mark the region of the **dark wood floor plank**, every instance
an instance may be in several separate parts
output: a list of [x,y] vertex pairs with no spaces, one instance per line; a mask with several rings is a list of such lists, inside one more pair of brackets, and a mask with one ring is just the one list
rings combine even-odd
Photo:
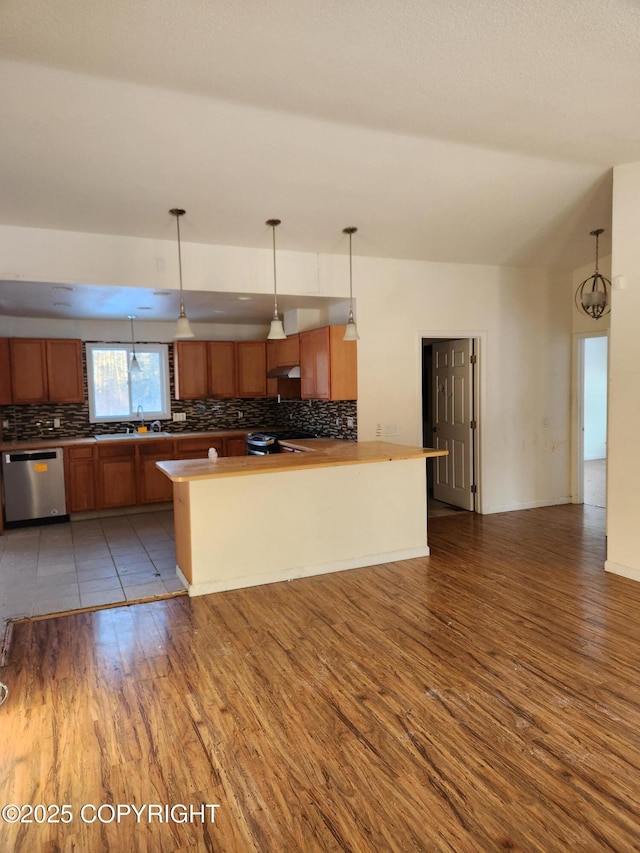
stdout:
[[[1,673],[12,693],[0,710],[0,804],[71,803],[75,814],[73,824],[19,825],[0,821],[0,850],[25,851],[135,850],[144,853],[195,851],[222,853],[411,851],[437,853],[628,851],[637,849],[640,832],[640,682],[636,651],[640,646],[640,584],[604,573],[603,510],[565,506],[485,517],[464,514],[434,519],[430,525],[431,557],[195,599],[179,598],[16,625],[10,663]],[[220,804],[214,822],[81,822],[78,812],[84,803]]]

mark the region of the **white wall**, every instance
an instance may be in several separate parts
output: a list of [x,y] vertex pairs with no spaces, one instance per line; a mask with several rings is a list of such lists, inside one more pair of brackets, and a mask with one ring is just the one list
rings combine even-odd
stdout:
[[[571,306],[557,295],[566,292],[567,278],[540,270],[353,257],[354,295],[357,301],[359,382],[358,423],[360,440],[373,440],[379,423],[397,443],[421,444],[421,337],[457,330],[462,336],[481,335],[480,369],[482,377],[480,486],[483,513],[568,501],[569,491]],[[165,287],[167,283],[158,271],[158,241],[0,227],[0,278]],[[228,289],[263,293],[269,282],[262,251],[238,248],[199,246],[198,263],[207,275],[201,289],[212,290],[216,282],[224,280]],[[281,253],[279,291],[292,294],[345,295],[344,256]]]
[[613,290],[609,346],[609,399],[607,488],[608,532],[606,569],[640,580],[640,458],[640,443],[637,438],[640,419],[640,338],[638,323],[640,316],[640,241],[637,236],[640,219],[640,163],[634,163],[614,168],[612,251],[612,276],[624,276],[625,288]]

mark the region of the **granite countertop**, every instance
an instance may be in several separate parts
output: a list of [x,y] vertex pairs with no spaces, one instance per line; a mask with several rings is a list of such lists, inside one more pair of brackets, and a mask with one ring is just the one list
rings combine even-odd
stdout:
[[179,483],[214,478],[261,474],[310,468],[391,461],[447,455],[447,451],[428,448],[421,448],[377,441],[359,443],[351,441],[331,439],[309,439],[283,442],[288,445],[307,452],[270,454],[265,456],[249,456],[221,458],[211,461],[207,459],[179,460],[156,462],[156,466],[171,480]]

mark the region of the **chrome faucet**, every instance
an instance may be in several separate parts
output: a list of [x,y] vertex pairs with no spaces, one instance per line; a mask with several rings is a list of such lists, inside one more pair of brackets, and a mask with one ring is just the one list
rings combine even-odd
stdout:
[[143,407],[140,403],[137,408],[136,415],[139,418],[141,427],[142,426],[144,426],[144,412]]

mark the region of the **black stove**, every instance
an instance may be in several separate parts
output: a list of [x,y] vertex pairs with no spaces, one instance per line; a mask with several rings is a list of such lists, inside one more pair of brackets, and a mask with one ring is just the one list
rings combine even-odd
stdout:
[[279,453],[282,449],[279,444],[280,441],[302,439],[317,438],[317,434],[301,430],[290,429],[286,430],[275,430],[266,432],[256,432],[247,434],[246,439],[247,455],[267,455],[271,453]]

